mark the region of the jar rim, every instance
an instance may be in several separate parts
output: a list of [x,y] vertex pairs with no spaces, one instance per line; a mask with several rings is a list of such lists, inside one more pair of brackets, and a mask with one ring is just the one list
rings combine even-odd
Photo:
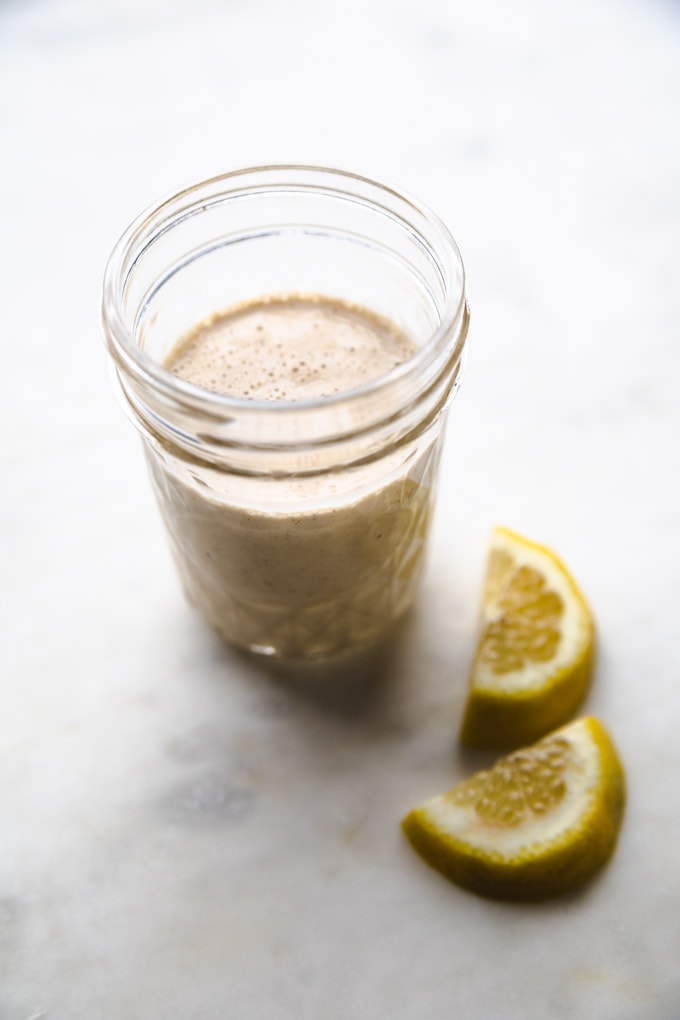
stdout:
[[[254,166],[225,172],[190,185],[149,206],[132,221],[116,242],[106,266],[103,284],[101,310],[102,324],[108,349],[115,362],[124,372],[153,387],[156,392],[202,411],[215,419],[235,414],[289,414],[293,409],[298,414],[312,413],[364,400],[405,379],[419,374],[421,367],[435,357],[440,348],[443,363],[461,360],[467,330],[460,327],[454,349],[447,349],[446,341],[466,311],[465,269],[456,241],[444,222],[424,203],[391,184],[338,168],[292,163]],[[345,391],[301,400],[268,400],[244,398],[210,391],[178,377],[144,351],[125,322],[120,306],[127,280],[137,260],[155,238],[178,222],[180,216],[193,214],[207,204],[199,198],[206,190],[224,187],[212,199],[221,201],[250,192],[242,183],[248,179],[271,178],[253,189],[259,193],[270,193],[277,190],[321,191],[360,200],[341,184],[368,188],[387,197],[426,222],[434,232],[441,249],[448,252],[449,259],[441,259],[441,252],[430,250],[445,281],[445,303],[439,324],[427,341],[408,359],[377,378]],[[373,198],[362,197],[362,201],[369,207],[401,220],[414,231],[414,225]],[[456,263],[459,276],[459,289],[452,287],[451,263]],[[304,175],[324,178],[325,185],[304,181]],[[331,181],[337,182],[335,189],[329,187]]]

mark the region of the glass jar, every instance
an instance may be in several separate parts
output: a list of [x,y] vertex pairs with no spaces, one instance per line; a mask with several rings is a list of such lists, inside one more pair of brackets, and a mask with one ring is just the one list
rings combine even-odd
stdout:
[[[445,226],[426,208],[389,187],[353,174],[317,167],[273,166],[232,172],[190,187],[141,215],[120,238],[106,268],[103,293],[103,328],[122,402],[143,437],[150,472],[178,570],[188,598],[229,642],[251,651],[292,660],[328,658],[356,650],[384,636],[413,601],[422,568],[446,412],[459,382],[468,321],[463,264],[457,246]],[[321,295],[360,306],[395,323],[417,346],[417,353],[382,377],[349,391],[315,399],[269,402],[229,397],[205,390],[173,375],[163,364],[179,338],[212,313],[265,295]]]

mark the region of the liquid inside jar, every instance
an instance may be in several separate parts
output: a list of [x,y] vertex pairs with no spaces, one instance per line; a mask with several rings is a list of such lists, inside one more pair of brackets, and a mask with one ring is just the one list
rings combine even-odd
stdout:
[[[400,450],[372,462],[333,472],[254,481],[225,470],[197,467],[178,471],[152,455],[148,460],[179,573],[189,598],[226,639],[239,646],[293,660],[334,657],[372,643],[384,634],[412,603],[421,569],[431,509],[438,445],[434,438],[411,452]],[[415,354],[417,346],[399,327],[367,310],[324,296],[267,297],[210,316],[178,341],[164,364],[173,374],[202,388],[245,400],[294,402],[348,392],[383,376]]]

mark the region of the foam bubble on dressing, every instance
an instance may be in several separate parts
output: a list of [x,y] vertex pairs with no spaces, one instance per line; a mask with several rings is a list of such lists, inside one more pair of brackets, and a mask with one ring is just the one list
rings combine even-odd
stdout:
[[418,347],[394,324],[364,309],[325,297],[290,296],[257,300],[214,315],[202,322],[178,342],[166,362],[166,367],[179,377],[205,389],[239,398],[269,401],[297,401],[346,392],[383,376],[413,355]]

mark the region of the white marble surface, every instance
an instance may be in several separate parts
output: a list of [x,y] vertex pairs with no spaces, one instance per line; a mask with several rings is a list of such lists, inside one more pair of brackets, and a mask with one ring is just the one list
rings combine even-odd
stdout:
[[[363,1018],[511,1020],[676,1020],[680,1015],[679,724],[677,591],[680,568],[678,471],[680,339],[680,7],[669,0],[378,2],[114,0],[5,0],[0,6],[0,262],[3,663],[0,714],[0,1017],[4,1020]],[[466,380],[452,413],[430,564],[422,599],[391,667],[372,682],[325,685],[275,677],[225,650],[181,601],[147,483],[138,443],[110,389],[98,326],[99,285],[105,259],[118,232],[144,205],[194,179],[237,166],[290,159],[339,165],[391,180],[432,204],[453,228],[467,264],[473,320]],[[456,749],[487,536],[497,520],[553,545],[571,565],[594,605],[600,628],[600,662],[587,710],[602,717],[617,740],[629,774],[630,802],[618,853],[601,878],[577,896],[530,909],[482,901],[451,886],[421,863],[402,838],[397,822],[409,807],[479,764]]]

